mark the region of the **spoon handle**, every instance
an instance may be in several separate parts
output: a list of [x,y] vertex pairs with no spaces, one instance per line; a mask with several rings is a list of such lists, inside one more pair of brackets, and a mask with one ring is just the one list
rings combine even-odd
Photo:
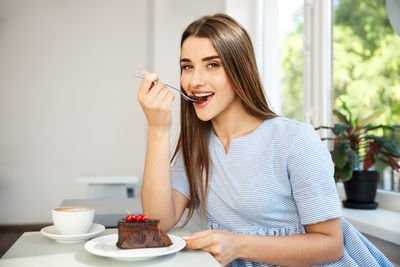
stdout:
[[[180,90],[170,85],[164,83],[164,85],[179,92],[183,97],[186,100],[192,102],[200,102],[197,100],[189,97]],[[143,77],[139,75],[134,75],[138,78],[143,79]],[[156,81],[155,83],[157,83]]]

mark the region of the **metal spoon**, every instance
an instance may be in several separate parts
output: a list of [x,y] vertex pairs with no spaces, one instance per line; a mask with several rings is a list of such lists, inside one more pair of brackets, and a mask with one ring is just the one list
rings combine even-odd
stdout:
[[[194,96],[188,97],[185,93],[178,89],[170,85],[164,83],[164,85],[179,92],[183,97],[186,100],[190,102],[194,102],[198,103],[205,102],[207,100],[207,96],[200,97]],[[143,77],[139,75],[134,75],[138,78],[143,79]]]

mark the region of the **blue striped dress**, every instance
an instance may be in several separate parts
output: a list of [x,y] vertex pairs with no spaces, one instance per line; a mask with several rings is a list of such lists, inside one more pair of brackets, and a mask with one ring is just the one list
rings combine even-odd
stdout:
[[[334,169],[330,154],[318,135],[311,125],[281,117],[277,117],[265,121],[251,134],[232,140],[227,154],[223,145],[212,130],[209,141],[209,150],[211,162],[211,172],[206,207],[207,225],[208,229],[216,229],[225,230],[236,233],[244,233],[254,235],[285,236],[305,233],[305,225],[312,224],[340,217],[343,229],[344,247],[343,256],[338,262],[322,266],[393,266],[391,262],[373,245],[349,223],[341,215],[341,207],[333,177]],[[173,189],[190,198],[188,182],[185,173],[182,157],[179,152],[171,169]],[[237,259],[227,266],[271,266],[269,265]]]

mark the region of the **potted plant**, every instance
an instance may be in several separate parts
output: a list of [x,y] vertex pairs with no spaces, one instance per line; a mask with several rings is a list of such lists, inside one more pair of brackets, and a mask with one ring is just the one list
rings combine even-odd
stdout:
[[375,112],[363,119],[359,118],[353,118],[352,113],[342,100],[344,110],[348,114],[344,114],[336,110],[332,111],[341,123],[336,123],[333,127],[327,126],[320,126],[315,129],[329,129],[334,135],[334,137],[322,138],[322,140],[333,140],[333,149],[331,153],[335,168],[335,172],[334,176],[336,181],[343,180],[346,197],[346,201],[343,201],[343,205],[348,208],[373,209],[377,207],[375,200],[376,191],[379,179],[379,174],[374,168],[374,164],[379,163],[385,165],[396,171],[400,169],[400,151],[393,141],[384,134],[379,135],[376,133],[385,131],[399,133],[400,126],[378,125],[372,125],[371,122],[383,113],[379,111]]

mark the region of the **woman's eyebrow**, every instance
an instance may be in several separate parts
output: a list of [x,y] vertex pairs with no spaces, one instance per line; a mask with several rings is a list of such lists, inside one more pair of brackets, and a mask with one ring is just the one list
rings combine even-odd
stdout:
[[[202,59],[203,62],[211,60],[218,58],[221,58],[217,55],[213,55],[215,56],[209,56]],[[191,62],[191,60],[187,58],[181,58],[180,60],[181,64],[183,62]]]
[[212,60],[220,57],[217,55],[213,55],[215,56],[209,56],[202,59],[202,61],[207,61]]

